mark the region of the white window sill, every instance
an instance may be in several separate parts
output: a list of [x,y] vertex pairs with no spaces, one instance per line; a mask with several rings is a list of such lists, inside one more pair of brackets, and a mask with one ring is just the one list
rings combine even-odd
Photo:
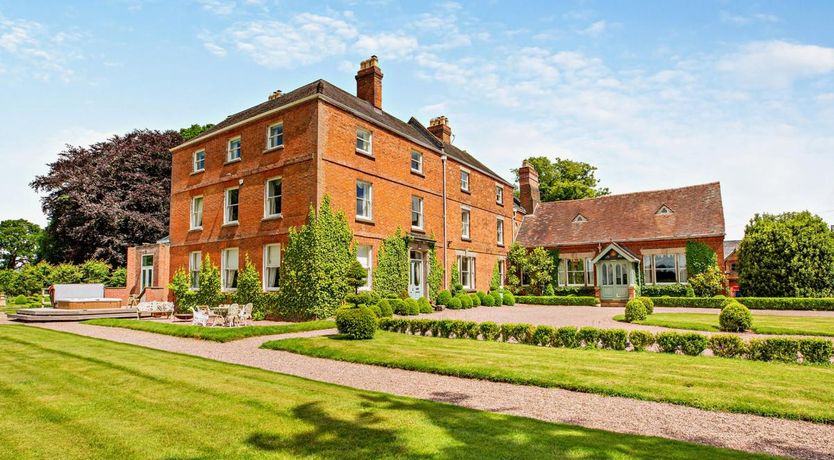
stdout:
[[355,149],[356,153],[367,157],[373,159],[375,159],[374,155],[370,152],[359,149]]
[[241,160],[241,158],[235,158],[237,159],[228,160],[223,164],[226,165],[227,165],[240,162]]
[[203,229],[202,225],[201,227],[197,227],[191,228],[190,227],[189,232],[198,232],[203,230]]
[[275,151],[284,149],[284,144],[281,144],[281,145],[270,147],[264,150],[263,151],[264,154],[269,153]]
[[204,169],[196,170],[191,172],[190,175],[195,175],[200,174],[205,172],[205,167]]
[[264,291],[267,292],[277,292],[281,289],[279,288],[264,288]]
[[283,218],[283,215],[280,213],[278,214],[266,216],[261,220],[263,221],[268,221],[279,220]]
[[413,174],[418,175],[422,177],[425,177],[424,173],[422,170],[418,170],[412,169],[409,171]]
[[463,241],[467,242],[471,242],[471,238],[466,236],[462,236],[461,239]]
[[374,220],[371,218],[359,216],[356,216],[355,219],[358,223],[359,222],[370,224],[375,224]]
[[235,222],[231,222],[223,224],[222,227],[230,227],[237,226],[239,225],[239,221],[233,221]]
[[425,231],[423,227],[412,226],[411,229],[413,231],[419,232],[421,233],[425,233]]

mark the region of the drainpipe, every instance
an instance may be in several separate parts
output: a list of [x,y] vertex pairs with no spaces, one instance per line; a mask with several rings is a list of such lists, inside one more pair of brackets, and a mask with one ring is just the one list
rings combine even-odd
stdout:
[[443,260],[444,268],[443,285],[444,289],[448,289],[447,281],[448,277],[445,271],[448,267],[448,259],[447,255],[448,245],[447,229],[448,231],[447,218],[447,170],[446,166],[447,156],[443,151],[441,158],[443,171],[442,176],[442,188],[443,210]]

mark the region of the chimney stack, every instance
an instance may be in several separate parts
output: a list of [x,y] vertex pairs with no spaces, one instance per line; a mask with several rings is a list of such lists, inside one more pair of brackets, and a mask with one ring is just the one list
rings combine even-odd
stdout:
[[431,133],[445,144],[451,143],[451,136],[452,134],[451,127],[449,126],[447,117],[441,115],[441,116],[434,118],[430,120],[430,124],[427,130]]
[[522,166],[518,171],[519,177],[520,200],[522,205],[528,214],[533,214],[540,202],[539,179],[537,171],[529,162],[525,160]]
[[270,101],[278,98],[282,96],[282,94],[283,94],[281,90],[276,90],[268,97],[268,101],[269,99]]
[[382,109],[382,82],[383,74],[378,64],[378,59],[375,54],[368,59],[361,62],[359,71],[355,77],[357,84],[357,97],[369,102],[377,109]]

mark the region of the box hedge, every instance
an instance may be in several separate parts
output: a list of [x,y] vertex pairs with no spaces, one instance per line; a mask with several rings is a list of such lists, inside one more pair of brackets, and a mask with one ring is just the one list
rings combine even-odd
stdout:
[[[596,306],[596,299],[592,296],[517,296],[514,300],[519,303],[533,305],[547,305],[570,306]],[[506,292],[505,297],[508,295]]]
[[[795,297],[787,298],[743,297],[737,297],[736,300],[752,310],[779,310],[834,311],[834,298],[799,298]],[[721,308],[727,299],[722,297],[699,298],[695,297],[668,297],[650,296],[656,307],[688,307],[711,308]]]

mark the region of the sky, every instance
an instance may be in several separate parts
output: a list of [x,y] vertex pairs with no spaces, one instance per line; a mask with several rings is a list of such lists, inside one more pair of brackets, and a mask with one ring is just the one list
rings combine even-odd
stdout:
[[137,128],[176,129],[196,123],[211,123],[261,102],[276,89],[288,91],[321,77],[353,93],[359,61],[377,54],[383,73],[383,109],[405,120],[414,115],[425,124],[436,115],[448,116],[456,145],[469,151],[505,178],[528,156],[563,157],[597,165],[597,176],[614,194],[721,181],[728,240],[742,237],[746,222],[756,213],[809,210],[834,223],[834,2],[705,1],[415,2],[341,0],[327,1],[244,0],[64,2],[0,1],[0,219],[23,218],[45,225],[38,195],[28,185],[66,145],[87,145]]

